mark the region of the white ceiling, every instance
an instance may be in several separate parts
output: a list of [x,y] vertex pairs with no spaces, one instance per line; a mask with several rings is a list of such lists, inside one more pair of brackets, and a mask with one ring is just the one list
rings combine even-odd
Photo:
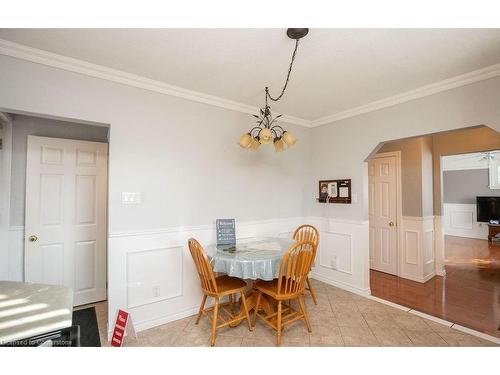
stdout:
[[492,150],[494,151],[489,151],[473,153],[444,156],[442,158],[442,170],[445,171],[457,170],[480,169],[489,168],[490,164],[489,159],[486,157],[489,153],[493,158],[493,160],[498,161],[500,157],[500,150]]
[[[272,105],[275,111],[309,120],[314,120],[478,69],[500,62],[500,29],[311,29],[308,36],[301,41],[288,90],[280,102]],[[294,45],[293,41],[287,38],[284,29],[0,29],[0,38],[55,53],[135,74],[170,84],[254,106],[262,106],[264,98],[264,87],[269,84],[272,94],[277,95],[282,86]]]

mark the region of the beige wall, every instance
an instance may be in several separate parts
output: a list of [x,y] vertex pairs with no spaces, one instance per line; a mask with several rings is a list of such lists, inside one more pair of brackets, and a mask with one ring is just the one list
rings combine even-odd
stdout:
[[441,195],[441,173],[440,162],[441,156],[500,149],[500,134],[494,130],[485,126],[450,131],[427,136],[404,139],[386,142],[376,153],[395,151],[401,151],[402,183],[402,210],[404,216],[424,216],[441,215],[442,210]]
[[422,137],[422,212],[422,216],[433,216],[434,207],[433,190],[433,137],[428,136],[426,137]]
[[[432,215],[432,155],[431,148],[432,142],[429,146],[429,140],[426,140],[427,137],[416,137],[407,139],[388,142],[383,145],[377,153],[397,151],[401,151],[401,173],[402,195],[402,212],[404,216],[415,216],[419,217],[428,215]],[[429,198],[429,188],[431,193]]]
[[441,156],[492,150],[496,150],[500,148],[500,133],[486,126],[479,127],[440,133],[433,136],[433,151],[434,189],[434,215],[441,216],[442,212],[441,191],[442,188],[440,162]]

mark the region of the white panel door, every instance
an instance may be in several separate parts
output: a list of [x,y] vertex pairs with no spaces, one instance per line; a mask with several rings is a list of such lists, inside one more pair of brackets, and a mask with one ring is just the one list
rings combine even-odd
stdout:
[[102,143],[32,136],[28,136],[27,153],[25,226],[25,281],[30,282],[64,285],[74,289],[74,305],[86,304],[106,299],[106,262],[107,150],[107,144]]
[[369,171],[369,212],[370,234],[370,268],[376,270],[396,275],[398,271],[397,262],[398,259],[397,254],[398,249],[397,242],[397,165],[395,156],[387,156],[389,157],[376,158],[369,161],[368,169]]

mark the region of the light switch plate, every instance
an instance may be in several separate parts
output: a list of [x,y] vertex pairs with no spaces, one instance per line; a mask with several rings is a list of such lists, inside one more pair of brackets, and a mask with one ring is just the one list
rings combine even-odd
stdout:
[[122,204],[141,204],[142,202],[142,193],[140,192],[122,192]]

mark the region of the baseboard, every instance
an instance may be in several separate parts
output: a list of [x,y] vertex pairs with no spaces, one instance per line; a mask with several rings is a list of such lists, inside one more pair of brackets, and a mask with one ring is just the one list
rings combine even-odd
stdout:
[[434,272],[422,278],[420,277],[411,275],[403,274],[399,277],[406,279],[417,282],[422,283],[424,283],[436,276],[436,273]]
[[[156,318],[138,322],[134,322],[134,327],[137,333],[138,332],[152,328],[194,315],[198,312],[199,306],[195,306],[175,314],[171,314]],[[369,288],[363,289],[326,277],[318,275],[313,272],[311,274],[311,278],[324,282],[328,284],[359,295],[365,297],[371,298],[371,292]],[[112,333],[112,329],[108,331],[108,335]]]
[[166,316],[134,323],[137,332],[145,330],[161,325],[165,324],[194,315],[198,313],[199,305],[194,307],[175,314],[168,315]]
[[424,319],[429,320],[442,325],[471,335],[482,339],[490,341],[496,344],[500,344],[500,338],[495,337],[457,324],[413,309],[373,296],[367,298],[369,298],[376,301],[398,309],[402,310],[406,312],[420,317]]
[[325,283],[345,290],[359,295],[365,297],[371,297],[371,292],[370,288],[363,289],[337,280],[334,280],[328,277],[318,274],[313,271],[310,275],[311,278]]
[[418,310],[410,309],[409,311],[410,313],[415,315],[426,319],[440,324],[450,328],[452,327],[454,323],[445,320],[419,311]]
[[423,281],[424,283],[430,280],[434,277],[436,276],[436,275],[435,271],[427,275],[423,278]]
[[[194,307],[175,314],[172,314],[152,319],[139,322],[133,322],[135,331],[138,332],[153,328],[157,326],[163,325],[177,320],[192,316],[198,313],[199,306]],[[112,329],[108,329],[108,338],[110,338],[112,334],[114,326],[110,328]]]
[[467,238],[483,240],[488,240],[488,236],[486,235],[469,234],[465,234],[460,232],[448,231],[450,230],[445,230],[444,233],[445,236],[451,236],[456,237]]
[[452,328],[457,330],[477,337],[486,340],[490,341],[496,344],[500,345],[500,338],[495,337],[484,333],[480,332],[474,330],[457,324],[453,324]]
[[406,312],[409,312],[411,309],[408,307],[401,305],[395,303],[372,295],[371,294],[368,298],[375,301],[392,307]]
[[437,276],[441,276],[442,277],[446,276],[446,270],[444,269],[440,271],[436,271],[435,275]]

